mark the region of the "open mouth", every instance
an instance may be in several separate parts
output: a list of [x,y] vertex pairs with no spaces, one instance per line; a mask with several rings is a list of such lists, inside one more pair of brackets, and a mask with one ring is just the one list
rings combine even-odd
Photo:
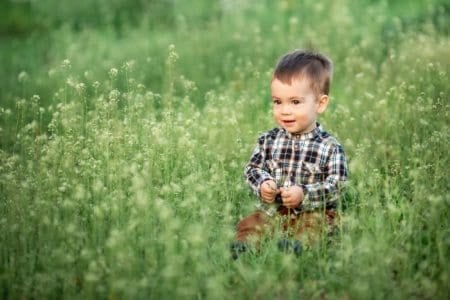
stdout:
[[283,122],[282,120],[283,124],[287,125],[291,125],[295,123],[295,120],[283,120]]

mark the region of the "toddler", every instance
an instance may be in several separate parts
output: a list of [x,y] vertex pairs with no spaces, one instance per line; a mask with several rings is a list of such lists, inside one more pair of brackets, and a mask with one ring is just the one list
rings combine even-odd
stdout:
[[336,211],[340,188],[347,179],[347,168],[344,150],[337,140],[323,129],[317,121],[318,116],[325,111],[329,102],[329,93],[332,70],[332,63],[326,56],[310,51],[297,50],[283,56],[276,65],[270,84],[273,107],[273,115],[278,127],[264,133],[259,137],[258,142],[245,169],[246,181],[260,200],[256,211],[241,220],[236,227],[236,241],[232,246],[232,252],[235,259],[239,252],[245,251],[247,243],[251,238],[258,240],[266,230],[273,228],[275,216],[281,216],[282,227],[295,239],[278,241],[279,247],[285,250],[290,248],[297,253],[301,251],[300,241],[306,237],[309,241],[318,234],[333,227],[337,216]]

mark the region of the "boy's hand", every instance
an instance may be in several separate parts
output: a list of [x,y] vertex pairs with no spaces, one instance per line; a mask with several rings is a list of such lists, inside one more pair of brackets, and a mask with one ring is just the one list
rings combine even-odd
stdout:
[[272,203],[274,200],[278,192],[277,189],[276,183],[272,180],[266,180],[268,181],[264,181],[261,185],[260,192],[262,200],[263,200],[268,203]]
[[297,186],[292,186],[288,188],[282,188],[280,189],[283,202],[283,205],[288,208],[295,208],[303,201],[304,195],[303,190],[301,187]]

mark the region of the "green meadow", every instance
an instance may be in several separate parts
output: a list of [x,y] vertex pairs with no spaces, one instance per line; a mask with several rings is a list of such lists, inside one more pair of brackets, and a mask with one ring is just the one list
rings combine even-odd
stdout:
[[[412,1],[336,0],[313,1],[225,0],[178,0],[18,1],[6,0],[0,7],[0,299],[450,299],[450,182],[449,178],[450,104],[450,6],[446,0]],[[340,202],[341,226],[337,233],[304,250],[300,257],[284,254],[277,250],[275,239],[267,239],[259,253],[251,252],[233,262],[229,250],[237,221],[254,210],[256,200],[244,182],[243,171],[260,133],[276,126],[272,118],[269,85],[273,68],[280,55],[298,48],[312,48],[325,53],[335,62],[330,104],[319,122],[343,144],[349,162],[350,180]]]

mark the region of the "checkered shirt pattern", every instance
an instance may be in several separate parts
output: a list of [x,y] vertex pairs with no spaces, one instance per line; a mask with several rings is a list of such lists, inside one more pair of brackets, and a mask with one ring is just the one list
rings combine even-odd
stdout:
[[[323,208],[336,209],[340,190],[347,179],[348,173],[345,154],[341,145],[317,123],[315,129],[308,133],[296,135],[288,132],[282,128],[275,128],[261,135],[249,162],[245,168],[245,176],[247,182],[255,194],[260,198],[260,187],[263,182],[270,179],[275,181],[278,187],[283,187],[287,188],[294,185],[300,186],[303,190],[305,196],[303,202],[296,208],[291,211],[295,213]],[[269,215],[274,215],[280,204],[267,204],[261,200],[257,202],[257,208],[264,211]]]

